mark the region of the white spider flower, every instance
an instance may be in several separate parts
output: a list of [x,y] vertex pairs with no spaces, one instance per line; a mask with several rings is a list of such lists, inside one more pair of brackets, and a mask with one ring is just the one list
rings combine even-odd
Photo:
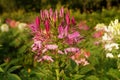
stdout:
[[119,49],[119,44],[115,43],[108,43],[110,44],[105,44],[104,48],[105,46],[105,50],[112,51],[112,49]]
[[104,24],[102,22],[101,24],[97,24],[95,27],[96,31],[103,30],[104,30],[108,27]]
[[111,41],[113,37],[113,36],[109,34],[109,35],[106,33],[104,33],[103,37],[102,35],[102,40],[105,41]]
[[18,29],[22,31],[24,30],[27,25],[26,23],[19,23],[18,25]]
[[1,31],[4,32],[8,32],[9,30],[9,26],[6,24],[2,24],[1,27]]
[[113,54],[111,53],[107,53],[106,56],[108,58],[114,58]]
[[120,54],[118,54],[118,58],[120,58]]

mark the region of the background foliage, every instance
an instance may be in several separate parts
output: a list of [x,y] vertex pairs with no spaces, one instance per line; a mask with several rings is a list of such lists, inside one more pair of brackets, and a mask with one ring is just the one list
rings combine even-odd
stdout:
[[18,0],[20,1],[16,0],[0,0],[0,11],[1,13],[5,11],[9,12],[18,10],[19,9],[24,9],[26,11],[35,11],[39,12],[40,9],[50,8],[50,7],[55,9],[58,5],[64,6],[69,8],[70,9],[76,9],[81,11],[82,12],[86,12],[99,11],[97,10],[101,11],[103,7],[104,8],[109,9],[113,7],[115,7],[120,8],[120,0],[84,0],[86,1],[82,0]]

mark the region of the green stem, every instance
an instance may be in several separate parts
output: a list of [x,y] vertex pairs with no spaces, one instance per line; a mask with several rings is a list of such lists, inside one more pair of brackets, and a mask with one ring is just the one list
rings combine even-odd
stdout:
[[59,69],[54,70],[56,71],[56,76],[57,80],[61,80],[59,78]]

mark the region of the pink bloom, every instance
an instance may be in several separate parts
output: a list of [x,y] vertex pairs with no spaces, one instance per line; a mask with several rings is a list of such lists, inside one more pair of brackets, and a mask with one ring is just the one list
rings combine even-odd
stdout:
[[48,61],[54,62],[54,61],[51,57],[51,56],[46,55],[44,56],[38,60],[38,62],[45,61],[45,60]]
[[40,23],[40,18],[37,16],[35,20],[36,25],[39,29]]
[[30,47],[32,47],[32,51],[40,50],[42,46],[42,42],[40,41],[35,41],[33,45]]
[[17,26],[16,23],[16,21],[15,20],[11,20],[9,24],[11,28],[12,27],[13,28]]
[[34,23],[32,24],[29,25],[29,26],[33,33],[36,33],[39,29],[39,27]]
[[71,57],[72,60],[79,59],[79,58],[81,54],[78,52],[76,53],[72,56]]
[[62,17],[64,16],[64,9],[63,7],[60,9],[59,16]]
[[65,54],[69,53],[70,52],[74,53],[79,52],[79,48],[72,47],[64,49]]
[[80,22],[79,25],[79,29],[82,30],[88,30],[89,28],[86,24],[85,22]]
[[58,45],[54,44],[48,44],[50,45],[45,45],[45,48],[49,50],[54,50],[58,48]]
[[74,26],[76,23],[75,19],[76,18],[72,17],[71,21]]
[[68,12],[65,17],[65,19],[68,26],[70,23],[70,17]]
[[90,52],[86,51],[84,51],[84,55],[87,59],[90,55]]
[[94,33],[93,36],[95,38],[99,38],[103,36],[103,31],[98,31]]
[[81,64],[81,65],[85,66],[89,64],[87,60],[85,58],[81,58],[83,59],[77,60],[74,61],[78,64],[77,65]]

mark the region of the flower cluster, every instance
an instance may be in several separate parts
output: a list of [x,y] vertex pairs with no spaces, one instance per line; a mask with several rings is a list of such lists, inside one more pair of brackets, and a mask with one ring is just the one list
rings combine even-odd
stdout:
[[96,33],[94,35],[95,38],[100,38],[100,41],[99,39],[98,43],[101,42],[103,43],[104,48],[108,53],[107,52],[106,57],[111,57],[112,59],[113,55],[112,53],[114,50],[118,50],[119,48],[119,44],[116,42],[119,40],[120,32],[120,22],[119,24],[118,19],[114,20],[116,21],[111,21],[111,23],[107,26],[104,24],[97,24],[95,28],[96,29]]
[[10,19],[6,19],[6,23],[5,23],[0,26],[0,30],[3,32],[8,32],[10,28],[15,28],[16,27],[21,31],[22,31],[27,27],[27,23],[24,23]]
[[[61,7],[60,11],[55,10],[54,12],[52,9],[46,10],[41,10],[40,12],[40,16],[37,16],[34,22],[35,23],[33,23],[29,25],[33,35],[34,36],[33,39],[32,51],[36,53],[35,58],[38,62],[45,61],[55,62],[54,61],[54,56],[51,56],[51,54],[61,54],[68,55],[68,57],[75,61],[79,66],[79,64],[86,65],[88,64],[87,58],[91,55],[90,54],[88,51],[80,49],[80,48],[75,45],[76,44],[80,43],[83,39],[84,41],[84,36],[80,35],[80,31],[78,30],[88,30],[89,28],[85,23],[81,23],[78,25],[73,16],[71,19],[70,14],[68,10],[66,14],[63,7],[62,9]],[[68,47],[63,47],[66,45]],[[60,48],[61,47],[63,48]],[[82,56],[83,55],[85,56]]]

